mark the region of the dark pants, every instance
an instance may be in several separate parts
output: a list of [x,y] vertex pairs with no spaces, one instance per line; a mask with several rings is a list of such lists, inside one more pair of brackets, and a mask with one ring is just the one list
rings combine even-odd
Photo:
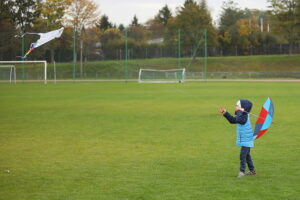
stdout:
[[241,172],[245,172],[246,168],[246,162],[248,166],[248,167],[250,171],[254,171],[254,166],[250,153],[250,149],[252,148],[248,147],[241,147],[240,158],[240,170]]

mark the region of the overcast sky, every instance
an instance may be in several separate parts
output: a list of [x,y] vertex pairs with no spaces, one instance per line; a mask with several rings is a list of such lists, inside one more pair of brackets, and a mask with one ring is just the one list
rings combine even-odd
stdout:
[[[110,21],[118,25],[121,23],[125,25],[130,24],[132,20],[134,15],[136,14],[139,21],[139,23],[144,23],[149,19],[154,17],[163,6],[167,4],[171,10],[174,15],[177,6],[182,6],[185,0],[146,0],[148,1],[142,0],[93,0],[99,5],[99,9],[101,13],[101,15],[105,14],[109,17]],[[238,3],[239,7],[243,8],[248,7],[246,8],[267,9],[268,4],[267,0],[233,0]],[[214,21],[217,22],[221,9],[224,0],[207,0],[207,3],[212,15]]]

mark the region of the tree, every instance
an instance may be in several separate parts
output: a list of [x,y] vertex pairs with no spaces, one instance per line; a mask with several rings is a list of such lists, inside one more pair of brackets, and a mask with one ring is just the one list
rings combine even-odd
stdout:
[[16,56],[21,54],[17,53],[19,49],[18,47],[20,46],[19,40],[15,40],[17,39],[14,37],[17,33],[17,31],[14,25],[10,19],[0,19],[0,60],[15,60]]
[[[247,8],[243,10],[238,7],[238,4],[231,0],[224,2],[220,18],[219,29],[219,35],[218,39],[223,51],[232,53],[233,48],[234,46],[234,53],[237,54],[237,47],[248,51],[253,46],[259,45],[259,40],[261,33],[258,25],[259,23],[259,18],[265,14],[263,11],[257,10],[251,10],[247,9]],[[249,54],[246,51],[245,54]]]
[[181,31],[181,38],[182,43],[194,49],[199,46],[199,42],[203,41],[203,30],[207,30],[208,37],[208,41],[209,45],[215,45],[217,41],[216,40],[216,31],[212,24],[212,19],[207,7],[205,0],[202,0],[199,4],[192,0],[186,0],[183,7],[180,7],[177,11],[177,15],[173,20],[172,17],[169,21],[168,28],[169,35],[170,37],[170,32],[173,33],[173,37],[177,37],[177,30],[180,29]]
[[104,30],[106,30],[113,27],[112,23],[108,21],[110,20],[109,19],[107,15],[103,15],[100,19],[97,25],[96,26],[101,29]]
[[196,5],[196,2],[193,0],[185,0],[184,5],[184,7],[189,6],[187,5],[192,4]]
[[122,37],[122,35],[119,29],[114,28],[110,28],[106,30],[105,30],[101,37],[100,41],[101,41],[103,53],[103,58],[106,59],[110,59],[115,58],[115,51],[116,49],[124,46],[124,40]]
[[93,28],[88,28],[85,32],[85,34],[83,35],[85,43],[85,47],[83,50],[85,55],[85,61],[90,60],[101,59],[102,57],[101,53],[102,53],[100,48],[101,46],[99,39],[103,33],[104,32],[97,27],[91,27]]
[[148,30],[149,30],[151,34],[150,33],[150,37],[153,39],[154,38],[162,38],[164,35],[166,28],[163,23],[156,18],[155,19],[151,19],[146,22],[147,31]]
[[289,44],[289,53],[292,54],[292,46],[299,38],[299,19],[297,13],[297,9],[299,5],[299,0],[269,0],[271,11],[274,17],[274,24],[277,34],[281,34],[286,39]]
[[[47,1],[42,1],[39,6],[38,9],[40,13],[40,17],[35,21],[36,23],[35,28],[36,28],[40,31],[42,31],[47,32],[51,30],[60,28],[62,27],[63,19],[67,9],[71,2],[70,0],[45,0]],[[51,62],[54,62],[54,52],[55,48],[59,46],[59,42],[60,41],[56,40],[51,42],[48,46],[50,50],[51,60]],[[55,8],[55,11],[52,9]]]
[[120,24],[118,27],[118,28],[121,32],[125,30],[125,28],[123,24]]
[[0,3],[0,20],[8,19],[12,19],[12,10],[8,8],[12,7],[12,1],[6,0],[1,0]]
[[40,0],[15,0],[12,4],[11,10],[12,12],[12,16],[13,20],[21,32],[25,32],[25,29],[30,27],[32,26],[34,21],[39,17],[40,13],[37,8],[40,2]]
[[228,1],[223,3],[222,11],[221,13],[219,26],[219,30],[222,35],[226,32],[229,27],[234,25],[238,20],[245,17],[243,11],[239,8],[237,7],[237,3],[231,0]]
[[155,18],[157,20],[163,24],[165,26],[167,25],[168,21],[172,16],[172,15],[171,11],[167,5],[165,5],[162,9],[161,8]]
[[20,51],[18,54],[16,47],[20,45],[20,39],[13,36],[17,35],[22,35],[26,31],[33,26],[34,21],[39,15],[37,8],[37,6],[40,0],[13,0],[15,1],[7,0],[0,0],[0,40],[0,59],[3,58],[15,59],[16,53],[20,56]]
[[138,24],[138,19],[136,15],[135,14],[131,23],[131,26],[140,26],[139,22]]
[[79,34],[80,44],[80,76],[84,75],[83,74],[83,63],[82,65],[83,58],[83,54],[82,56],[83,50],[83,40],[82,33],[85,28],[92,27],[96,25],[97,21],[99,18],[98,6],[91,0],[73,0],[68,9],[67,12],[68,17],[66,21],[74,27],[74,31]]
[[15,50],[15,46],[18,46],[16,45],[11,45],[16,41],[14,38],[15,33],[16,35],[14,24],[13,25],[12,13],[11,9],[8,9],[12,6],[12,2],[8,0],[1,0],[0,3],[0,60],[4,60],[13,57],[8,55],[12,55]]

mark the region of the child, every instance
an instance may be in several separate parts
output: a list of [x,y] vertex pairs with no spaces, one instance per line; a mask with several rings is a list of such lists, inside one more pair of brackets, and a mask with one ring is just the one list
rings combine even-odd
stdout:
[[[250,113],[252,107],[252,103],[248,100],[239,100],[236,105],[235,112],[236,116],[234,117],[230,114],[222,107],[219,111],[231,124],[237,124],[237,132],[236,145],[241,147],[240,158],[240,171],[238,175],[238,178],[242,177],[246,175],[255,175],[256,173],[252,159],[250,153],[250,148],[254,147],[253,136],[252,127],[250,121],[249,113]],[[246,162],[250,171],[246,173],[245,172],[246,166]]]

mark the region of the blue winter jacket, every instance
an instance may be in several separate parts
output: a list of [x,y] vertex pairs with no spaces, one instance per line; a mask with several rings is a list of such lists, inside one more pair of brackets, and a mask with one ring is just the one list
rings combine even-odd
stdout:
[[250,121],[249,113],[252,107],[252,103],[250,101],[246,100],[240,100],[241,102],[241,107],[248,112],[244,112],[240,111],[236,112],[236,116],[234,118],[230,113],[226,112],[224,115],[225,118],[232,124],[237,124],[237,127],[236,132],[237,130],[236,137],[236,145],[239,146],[250,147],[254,147],[253,137],[253,133],[252,128]]

